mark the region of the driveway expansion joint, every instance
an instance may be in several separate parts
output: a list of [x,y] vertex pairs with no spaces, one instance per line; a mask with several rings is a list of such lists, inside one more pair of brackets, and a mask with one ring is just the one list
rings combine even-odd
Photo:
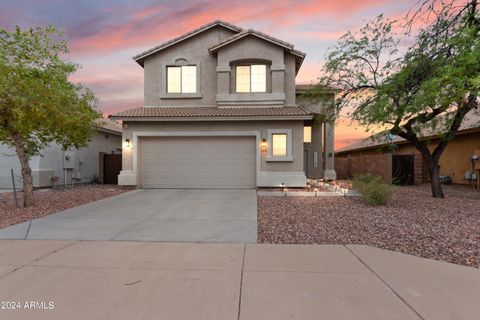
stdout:
[[[25,266],[29,266],[33,263],[60,251],[75,244],[75,242],[71,242],[60,248],[54,250],[41,256],[36,258],[31,261],[21,265],[20,266],[1,276],[0,275],[0,280],[2,280],[11,274],[25,267]],[[26,240],[19,240],[22,241],[28,241]]]
[[238,319],[236,320],[240,320],[241,312],[241,303],[242,295],[243,277],[244,269],[246,250],[246,243],[244,244],[243,253],[242,263],[240,279],[239,293],[238,312]]
[[24,240],[27,240],[29,231],[30,231],[30,227],[31,227],[32,220],[29,220],[29,224],[26,232]]
[[426,320],[426,319],[398,293],[394,290],[392,286],[391,286],[379,275],[364,261],[357,255],[346,245],[343,246],[361,263],[374,275],[398,298],[415,314],[422,320]]

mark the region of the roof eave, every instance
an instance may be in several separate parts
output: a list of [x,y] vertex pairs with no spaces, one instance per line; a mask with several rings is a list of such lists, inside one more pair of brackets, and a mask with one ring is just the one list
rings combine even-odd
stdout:
[[220,117],[143,117],[121,116],[110,115],[109,118],[118,120],[129,121],[170,121],[174,122],[189,121],[187,122],[196,121],[254,121],[277,120],[309,120],[313,119],[313,115],[284,116],[242,116]]
[[[348,149],[343,149],[336,151],[335,152],[336,155],[346,155],[350,153],[357,152],[372,150],[377,149],[386,145],[388,144],[386,143],[380,143],[382,144],[377,144],[375,145],[356,148]],[[480,132],[480,127],[476,128],[471,128],[458,131],[455,135],[455,136],[459,136],[469,134]],[[437,139],[440,137],[437,135],[427,135],[429,136],[424,136],[419,138],[420,142],[421,141]],[[394,141],[390,144],[399,145],[411,143],[407,140],[400,140],[398,141]]]
[[243,38],[250,35],[280,46],[291,51],[293,50],[293,46],[288,44],[277,41],[275,41],[260,34],[252,32],[245,32],[245,33],[231,40],[214,46],[209,49],[210,53],[214,53],[219,49]]
[[221,21],[216,22],[211,24],[192,33],[185,36],[186,37],[181,37],[177,40],[167,44],[163,46],[161,45],[155,49],[151,49],[139,54],[132,57],[133,60],[143,67],[143,60],[147,57],[167,48],[172,46],[197,35],[214,27],[219,26],[229,29],[235,32],[241,32],[242,28],[227,24]]
[[96,130],[101,132],[113,134],[118,135],[122,135],[122,134],[121,130],[116,131],[118,130],[109,129],[104,127],[96,126],[95,129]]

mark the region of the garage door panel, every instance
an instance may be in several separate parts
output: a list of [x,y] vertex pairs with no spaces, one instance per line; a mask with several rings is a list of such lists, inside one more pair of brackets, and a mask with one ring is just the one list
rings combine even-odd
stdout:
[[255,188],[255,170],[256,166],[255,155],[255,137],[153,137],[140,139],[140,170],[142,187],[147,188]]

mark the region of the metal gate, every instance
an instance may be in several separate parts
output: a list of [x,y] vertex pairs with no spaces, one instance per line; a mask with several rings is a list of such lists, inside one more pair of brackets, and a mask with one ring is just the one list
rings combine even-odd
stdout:
[[120,154],[105,154],[104,157],[104,184],[118,184],[118,176],[122,168],[122,155]]
[[414,185],[414,155],[392,155],[392,183],[398,185]]

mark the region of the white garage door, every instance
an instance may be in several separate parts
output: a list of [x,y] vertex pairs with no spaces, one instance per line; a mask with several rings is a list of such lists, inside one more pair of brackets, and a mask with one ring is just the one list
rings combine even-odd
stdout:
[[222,189],[255,188],[255,167],[255,137],[149,137],[140,139],[140,154],[139,169],[141,176],[141,187],[146,188],[215,188]]

